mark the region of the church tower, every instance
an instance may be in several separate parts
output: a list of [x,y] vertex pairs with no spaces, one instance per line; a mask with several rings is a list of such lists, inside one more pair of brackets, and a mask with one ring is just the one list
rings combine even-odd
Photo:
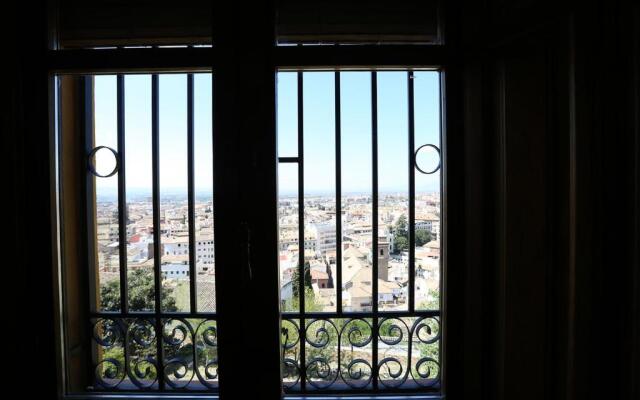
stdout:
[[386,236],[380,236],[378,242],[378,249],[377,253],[378,259],[378,278],[384,281],[388,281],[388,273],[389,251],[389,242]]

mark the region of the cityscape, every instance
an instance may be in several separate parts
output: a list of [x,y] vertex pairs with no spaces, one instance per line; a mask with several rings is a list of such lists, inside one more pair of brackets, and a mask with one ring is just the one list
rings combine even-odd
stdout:
[[[415,198],[409,199],[409,144],[407,71],[378,72],[376,156],[372,145],[371,72],[345,72],[340,74],[341,119],[339,140],[335,135],[335,72],[304,72],[302,114],[298,103],[299,75],[292,72],[278,72],[277,136],[278,156],[304,159],[302,174],[298,163],[278,163],[278,258],[265,264],[279,273],[283,386],[288,391],[301,390],[302,380],[317,388],[344,385],[354,388],[367,388],[376,373],[381,384],[397,385],[411,375],[411,385],[437,385],[440,371],[441,209],[439,140],[438,72],[426,71],[415,72],[414,123],[415,163],[431,174],[416,168],[413,184]],[[94,168],[107,178],[95,179],[95,223],[92,240],[95,257],[92,281],[98,311],[119,312],[125,303],[129,312],[160,312],[164,316],[153,329],[150,321],[121,319],[122,331],[150,332],[164,329],[166,360],[171,360],[164,371],[176,382],[189,385],[189,368],[199,377],[191,384],[212,387],[217,380],[216,316],[196,313],[216,313],[216,277],[212,156],[211,75],[197,73],[194,80],[193,176],[188,175],[186,80],[185,75],[159,75],[159,123],[157,153],[152,154],[150,76],[126,76],[125,103],[139,105],[125,108],[125,193],[119,193],[118,176],[108,174],[118,166],[109,151],[95,153]],[[95,145],[118,149],[115,76],[95,77]],[[108,360],[133,359],[143,363],[155,353],[148,339],[129,348],[125,336],[120,346],[106,346],[101,369],[109,384],[109,374],[117,374]],[[154,210],[152,198],[153,155],[160,159],[158,173],[159,210]],[[190,178],[195,191],[193,218],[190,222],[187,183]],[[128,290],[123,291],[120,269],[123,253],[126,257]],[[373,220],[374,212],[372,179],[376,179],[378,221]],[[124,216],[118,215],[118,195],[124,195]],[[109,331],[112,322],[97,321],[98,330]],[[242,286],[238,284],[236,300],[246,301]],[[189,313],[186,319],[168,317],[173,312]],[[120,238],[119,220],[124,220],[126,238]],[[409,225],[410,204],[413,204],[414,226]],[[153,385],[155,371],[144,376]],[[159,212],[159,222],[154,228],[154,211]],[[156,282],[156,265],[160,266],[160,282]],[[128,374],[132,385],[141,377]],[[302,132],[297,118],[304,114]],[[190,243],[190,228],[194,230],[194,243]],[[340,187],[341,197],[336,199],[335,188]],[[335,179],[340,164],[340,183]],[[190,293],[195,280],[195,294]]]
[[[373,256],[378,255],[378,309],[382,311],[406,311],[409,297],[413,295],[417,309],[438,309],[440,280],[440,192],[417,194],[415,200],[415,293],[409,293],[408,226],[408,198],[406,194],[384,193],[379,194],[378,217],[378,251],[373,253],[372,200],[371,195],[355,194],[343,196],[341,206],[342,234],[342,308],[345,312],[372,311]],[[279,196],[279,264],[282,311],[299,312],[299,258],[303,253],[305,270],[305,311],[335,312],[337,308],[337,267],[336,206],[335,197],[316,195],[305,197],[304,212],[305,217],[304,245],[299,244],[298,196]],[[161,267],[163,288],[174,299],[176,311],[189,311],[189,235],[188,206],[186,196],[173,195],[163,197],[160,206]],[[215,312],[215,240],[212,196],[195,196],[195,231],[197,304],[199,312]],[[154,271],[153,222],[152,199],[141,197],[126,204],[127,268],[130,274],[137,270]],[[96,203],[96,231],[97,259],[100,285],[119,285],[118,207],[115,199],[105,198]]]

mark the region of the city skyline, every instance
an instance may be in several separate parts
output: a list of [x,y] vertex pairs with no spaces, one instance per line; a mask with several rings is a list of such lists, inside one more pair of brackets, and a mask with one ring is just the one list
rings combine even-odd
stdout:
[[[127,203],[135,201],[136,202],[149,199],[152,195],[151,188],[127,188]],[[179,198],[186,201],[188,196],[184,192],[184,188],[167,188],[160,198],[161,200],[169,198],[173,200]],[[101,193],[97,195],[97,202],[113,202],[117,201],[118,191],[117,187],[106,190],[103,188]],[[213,199],[213,193],[206,189],[196,189],[195,190],[196,201],[209,200]],[[308,191],[303,198],[330,198],[335,197],[335,193],[313,192]],[[371,193],[359,192],[343,192],[341,197],[363,196],[367,196],[371,197]],[[380,195],[404,195],[408,196],[408,193],[391,190],[377,192]],[[278,198],[297,198],[297,193],[293,192],[284,193],[278,192]],[[428,191],[416,191],[416,196],[432,194],[439,194],[440,190],[432,190]]]

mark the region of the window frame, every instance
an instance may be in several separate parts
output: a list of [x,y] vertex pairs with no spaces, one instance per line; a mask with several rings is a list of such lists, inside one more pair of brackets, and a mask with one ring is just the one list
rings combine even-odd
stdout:
[[[271,39],[268,46],[262,41],[252,45],[243,44],[241,39],[228,34],[216,47],[126,49],[122,48],[97,50],[49,50],[47,56],[51,97],[56,98],[55,76],[61,74],[115,73],[160,71],[173,72],[188,72],[215,71],[217,83],[235,68],[245,71],[240,65],[248,60],[247,55],[237,55],[234,50],[254,46],[266,57],[258,66],[261,76],[272,75],[274,80],[265,83],[275,95],[275,72],[283,68],[420,68],[436,68],[441,71],[441,82],[442,220],[441,228],[442,248],[442,275],[441,321],[442,343],[441,374],[442,390],[436,397],[444,396],[451,381],[448,377],[455,376],[460,369],[459,356],[446,350],[447,343],[460,341],[463,335],[450,329],[449,309],[461,310],[462,300],[453,298],[447,272],[454,263],[454,257],[449,258],[447,242],[452,241],[452,231],[449,227],[448,209],[462,203],[460,184],[449,185],[453,177],[460,177],[461,166],[450,168],[448,148],[460,149],[459,123],[452,123],[458,108],[457,83],[459,76],[456,66],[451,63],[444,42],[438,45],[278,46]],[[223,162],[216,155],[216,144],[230,140],[235,146],[230,153],[247,160],[257,152],[263,152],[252,167],[269,170],[277,161],[277,150],[275,146],[267,146],[267,153],[259,142],[247,144],[222,133],[220,128],[229,125],[214,123],[214,163]],[[60,282],[55,282],[56,306],[56,334],[62,332],[57,341],[61,376],[59,391],[60,397],[77,397],[66,390],[65,363],[66,346],[63,295]],[[243,239],[241,244],[255,248],[268,245],[277,250],[277,233],[268,236],[265,244],[256,244],[256,238],[251,236],[251,227],[261,224],[261,218],[246,222],[238,221],[240,228],[224,222],[220,226],[216,222],[216,230],[233,229]],[[64,222],[58,208],[60,191],[58,180],[53,184],[56,200],[52,206],[56,229],[52,238],[57,254],[54,275],[60,280],[64,270],[60,256],[63,250],[60,245],[61,227]],[[237,88],[238,82],[229,80],[227,84],[217,85],[214,90],[214,104],[235,96],[231,93]],[[270,382],[268,392],[274,395],[281,384],[280,371],[266,373],[265,381]],[[218,343],[221,349],[242,342],[222,332]],[[56,165],[60,156],[58,140],[53,131],[50,151]],[[233,378],[226,385],[224,372],[221,376],[221,396],[239,389],[233,387]],[[262,115],[271,115],[274,135],[269,140],[275,140],[275,116],[268,110],[275,107],[275,96],[272,96],[270,107]],[[280,304],[278,292],[266,290],[260,293]],[[246,34],[265,33],[265,24],[258,24]],[[276,201],[275,180],[276,168],[272,168],[273,189],[271,201]],[[214,180],[218,184],[221,175],[229,171],[216,169]],[[280,325],[279,310],[276,318],[272,312],[267,319]],[[224,313],[231,326],[239,321],[228,316],[234,309]],[[111,395],[84,393],[81,397],[108,397]],[[272,275],[277,275],[277,258],[273,258],[272,263]],[[59,109],[51,102],[50,115],[58,115]],[[247,254],[245,260],[248,265],[255,254]],[[387,396],[387,394],[369,394],[370,398]],[[214,122],[220,110],[214,105]],[[457,152],[450,158],[459,161],[461,157]],[[272,351],[261,355],[273,359]],[[226,182],[213,190],[224,190]],[[238,365],[229,365],[229,370],[238,369]],[[257,13],[251,17],[257,20],[262,16]],[[246,169],[241,173],[246,176],[252,169]],[[455,237],[461,237],[459,230],[455,230]],[[222,365],[227,356],[220,355]],[[218,69],[228,72],[217,75]],[[218,311],[218,326],[222,317]],[[220,266],[224,271],[232,268]],[[449,201],[450,193],[455,203]],[[454,325],[459,325],[459,315]],[[192,397],[203,397],[194,393]],[[461,258],[455,257],[456,264]],[[215,93],[223,93],[222,98]]]

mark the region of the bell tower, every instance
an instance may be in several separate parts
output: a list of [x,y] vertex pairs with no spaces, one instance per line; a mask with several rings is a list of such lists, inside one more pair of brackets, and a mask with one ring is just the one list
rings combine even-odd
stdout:
[[388,281],[388,272],[389,250],[389,243],[388,239],[384,236],[380,236],[378,242],[378,248],[377,252],[378,262],[378,278],[384,281]]

